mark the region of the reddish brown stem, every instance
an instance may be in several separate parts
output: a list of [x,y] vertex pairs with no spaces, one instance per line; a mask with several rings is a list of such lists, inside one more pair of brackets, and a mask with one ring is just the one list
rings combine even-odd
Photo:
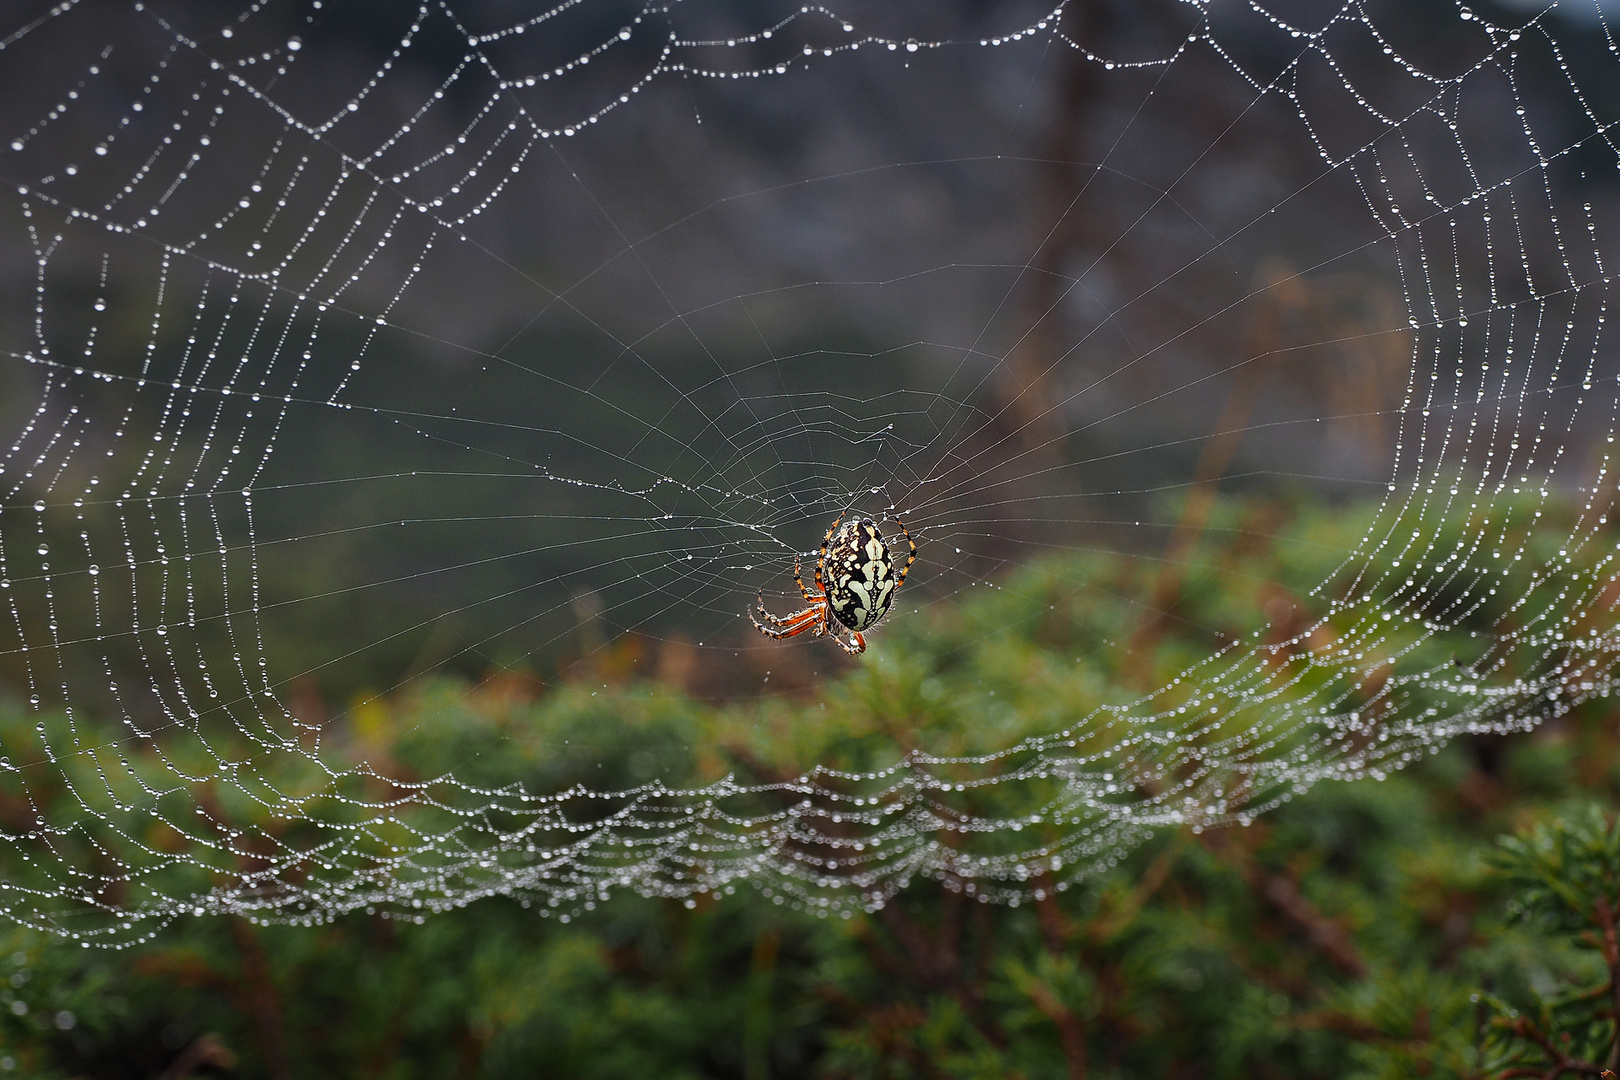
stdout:
[[1620,941],[1617,941],[1614,912],[1604,897],[1598,896],[1595,906],[1602,936],[1602,949],[1609,967],[1610,977],[1609,983],[1610,999],[1609,1018],[1613,1025],[1610,1048],[1606,1061],[1606,1071],[1620,1069]]
[[273,1080],[291,1080],[286,1057],[281,1005],[278,992],[271,977],[265,953],[252,926],[242,917],[231,918],[232,932],[239,950],[242,968],[242,982],[239,992],[245,1009],[257,1029],[263,1051],[266,1071]]

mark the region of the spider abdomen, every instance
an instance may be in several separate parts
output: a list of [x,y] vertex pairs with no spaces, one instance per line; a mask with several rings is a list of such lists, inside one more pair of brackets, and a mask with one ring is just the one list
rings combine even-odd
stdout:
[[877,623],[890,608],[896,584],[891,552],[873,520],[865,519],[844,524],[828,549],[824,587],[828,604],[834,617],[851,631],[862,632]]

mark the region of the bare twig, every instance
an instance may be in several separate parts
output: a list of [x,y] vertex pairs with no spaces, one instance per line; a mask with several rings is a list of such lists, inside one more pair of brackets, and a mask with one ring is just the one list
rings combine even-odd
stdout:
[[258,937],[246,919],[234,916],[231,920],[232,932],[241,955],[242,981],[239,991],[242,1003],[257,1029],[264,1054],[265,1068],[272,1080],[291,1080],[286,1055],[280,998],[270,974],[267,959]]
[[1041,983],[1035,982],[1027,991],[1032,1002],[1056,1026],[1067,1067],[1068,1080],[1086,1080],[1088,1070],[1084,1039],[1084,1030],[1080,1018],[1071,1010],[1067,1008]]
[[1527,1068],[1514,1068],[1498,1073],[1494,1080],[1511,1080],[1515,1077],[1539,1076],[1546,1080],[1556,1080],[1566,1073],[1601,1077],[1606,1070],[1596,1064],[1566,1055],[1555,1044],[1550,1036],[1526,1018],[1521,1017],[1503,1024],[1520,1037],[1538,1046],[1552,1063],[1546,1070],[1540,1072]]
[[1345,974],[1357,979],[1366,977],[1369,969],[1345,928],[1314,905],[1290,878],[1269,872],[1252,859],[1246,851],[1234,848],[1218,831],[1202,834],[1206,846],[1232,863],[1252,889],[1271,904],[1275,910],[1302,932],[1321,955]]
[[194,1041],[159,1075],[158,1080],[184,1080],[200,1068],[209,1066],[228,1071],[236,1068],[237,1058],[216,1034],[205,1034]]

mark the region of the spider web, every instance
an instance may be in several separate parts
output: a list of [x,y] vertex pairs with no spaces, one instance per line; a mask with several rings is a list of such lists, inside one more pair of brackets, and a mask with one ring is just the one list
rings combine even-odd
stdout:
[[[1599,8],[1223,2],[972,6],[433,2],[375,11],[307,0],[240,5],[66,0],[0,28],[4,426],[0,479],[0,662],[27,715],[0,744],[0,907],[21,923],[104,943],[130,942],[192,912],[311,923],[363,908],[411,916],[501,893],[565,917],[622,889],[687,898],[750,883],[780,901],[837,914],[879,905],[918,876],[1000,902],[1065,888],[1160,826],[1243,823],[1322,779],[1382,776],[1464,732],[1524,729],[1608,691],[1617,649],[1610,513],[1617,364],[1605,328],[1615,204],[1616,43]],[[603,788],[486,777],[486,762],[431,778],[392,774],[320,702],[397,690],[445,670],[480,677],[604,650],[627,635],[759,678],[799,663],[807,680],[843,669],[826,642],[761,643],[740,616],[761,585],[773,610],[789,611],[792,567],[840,513],[904,520],[923,550],[889,621],[924,625],[951,600],[1044,552],[1154,551],[1175,568],[1220,478],[1239,491],[1370,500],[1366,529],[1330,549],[1317,609],[1270,611],[1265,632],[1222,642],[1165,685],[968,756],[918,751],[853,772],[808,759],[785,780]]]

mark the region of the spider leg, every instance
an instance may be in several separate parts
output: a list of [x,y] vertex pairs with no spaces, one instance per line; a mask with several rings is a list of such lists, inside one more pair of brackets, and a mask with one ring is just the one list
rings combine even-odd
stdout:
[[780,640],[810,630],[818,635],[823,632],[822,628],[825,621],[825,607],[812,607],[783,618],[779,618],[767,612],[763,612],[770,621],[769,625],[751,617],[753,624],[761,633],[770,638]]
[[[825,597],[819,598],[811,594],[806,588],[802,580],[799,560],[796,555],[794,573],[794,579],[800,590],[804,598],[808,603],[815,604],[822,602]],[[820,582],[818,576],[817,584],[820,589]]]
[[764,620],[763,624],[758,618],[754,620],[757,625],[767,625],[775,627],[792,626],[808,616],[819,613],[819,609],[811,608],[795,612],[790,615],[779,617],[767,612],[763,612]]
[[806,610],[791,626],[787,628],[783,636],[793,636],[808,631],[814,636],[820,636],[825,632],[828,624],[825,606]]
[[796,628],[786,629],[772,629],[759,624],[755,624],[762,634],[774,640],[780,640],[795,636],[813,628],[816,624],[815,620],[808,620]]
[[917,556],[917,546],[914,540],[910,535],[902,520],[896,517],[896,522],[899,526],[909,546],[909,553],[903,566],[897,576],[893,592],[898,592]]
[[760,622],[755,616],[755,611],[772,625],[780,625],[782,620],[767,610],[763,601],[763,591],[762,586],[756,594],[756,605],[748,611],[750,618],[757,626]]
[[812,631],[815,636],[819,636],[830,631],[830,609],[827,605],[824,598],[817,600],[814,610],[815,618],[811,620],[815,624]]
[[778,627],[793,624],[804,617],[820,610],[816,602],[809,607],[785,616],[778,617],[765,608],[761,589],[756,597],[756,607],[748,612],[749,616],[756,626],[762,626],[759,619],[755,617],[756,613],[764,619],[769,625]]
[[825,620],[825,609],[819,605],[797,613],[784,620],[783,624],[797,627],[804,623]]
[[756,617],[754,612],[750,612],[750,617],[756,627],[764,628],[769,627],[779,628],[792,625],[796,622],[798,617],[802,617],[805,613],[799,612],[789,617],[778,617],[768,612],[763,613],[763,619]]
[[823,575],[824,565],[828,547],[838,527],[842,520],[843,514],[839,514],[829,529],[820,548],[815,578],[815,583],[818,590],[825,596],[826,590]]
[[858,632],[851,632],[850,634],[853,644],[847,643],[834,632],[828,631],[836,643],[847,652],[853,655],[858,655],[864,652],[866,647],[863,635]]

